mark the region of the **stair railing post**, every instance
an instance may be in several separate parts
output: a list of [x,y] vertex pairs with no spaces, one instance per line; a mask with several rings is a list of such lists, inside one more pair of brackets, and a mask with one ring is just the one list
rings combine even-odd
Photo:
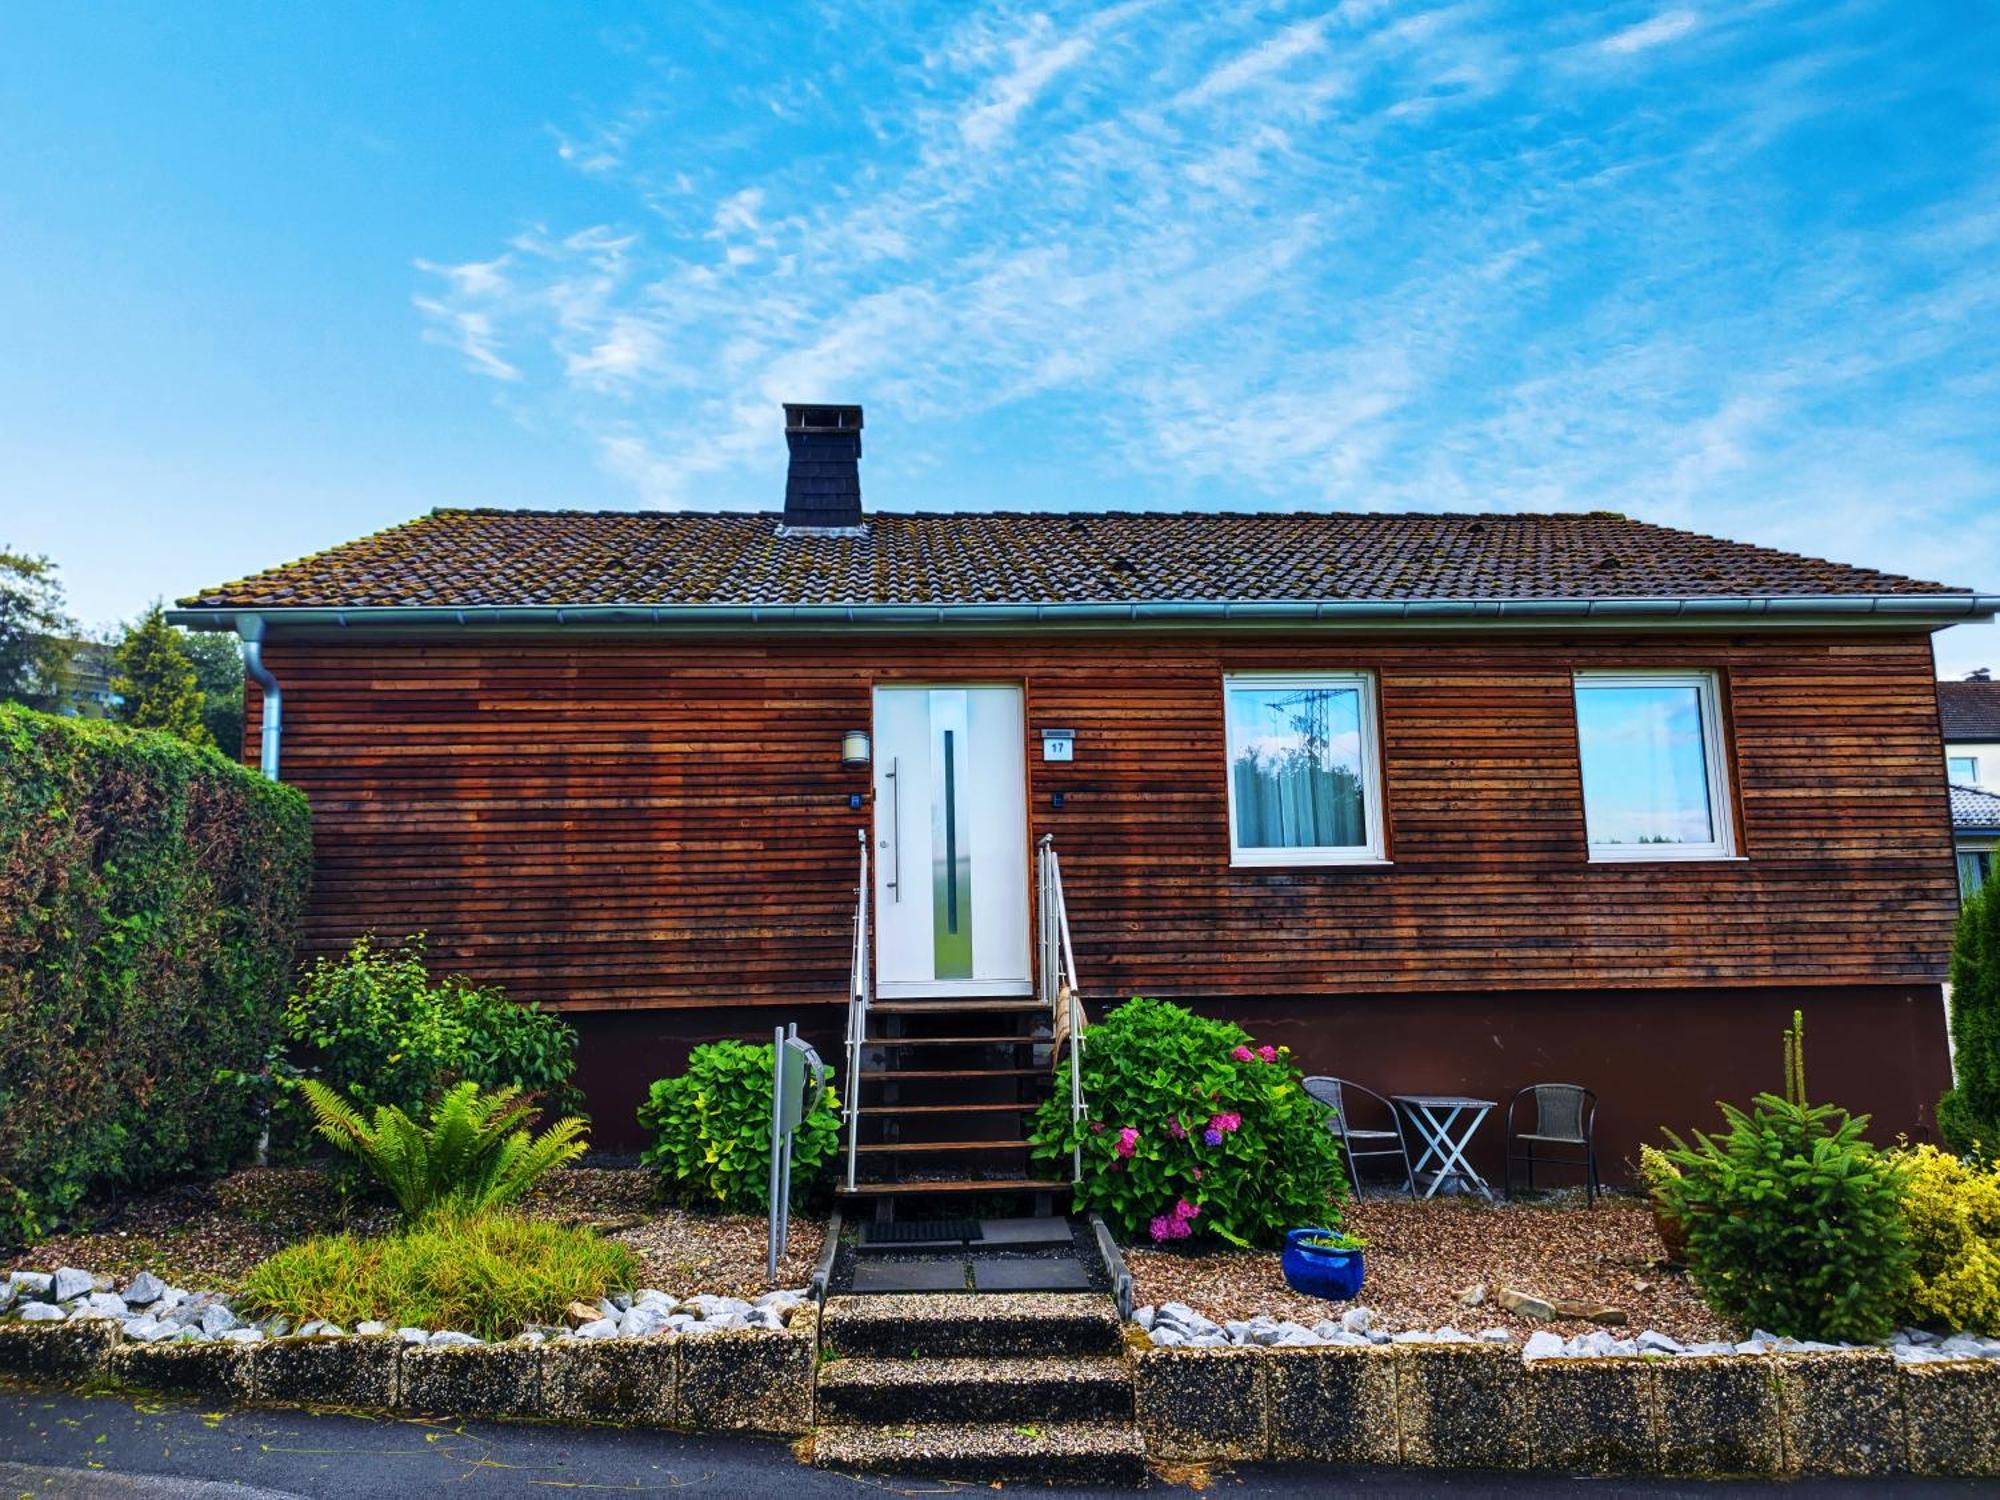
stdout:
[[858,1146],[858,1128],[861,1111],[861,1060],[865,1038],[871,978],[870,901],[871,889],[868,838],[866,830],[856,830],[860,853],[847,1031],[848,1092],[844,1114],[848,1132],[845,1179],[847,1190],[855,1190]]

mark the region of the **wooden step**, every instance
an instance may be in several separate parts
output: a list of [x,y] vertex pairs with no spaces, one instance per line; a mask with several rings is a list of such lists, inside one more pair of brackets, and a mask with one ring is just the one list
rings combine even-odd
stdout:
[[882,1104],[866,1106],[862,1118],[870,1120],[885,1116],[978,1113],[1033,1113],[1041,1108],[1040,1103],[969,1103],[965,1104],[930,1105]]
[[936,1079],[990,1079],[1035,1077],[1047,1078],[1052,1076],[1050,1068],[983,1068],[934,1070],[912,1069],[863,1069],[859,1076],[864,1081],[894,1081]]
[[844,1196],[870,1197],[874,1196],[957,1195],[988,1193],[998,1194],[1028,1192],[1071,1192],[1072,1184],[1066,1181],[1025,1178],[1003,1179],[979,1179],[950,1178],[931,1180],[921,1179],[874,1183],[858,1183],[852,1190],[842,1186],[837,1192]]
[[923,1015],[944,1015],[978,1013],[1048,1013],[1049,1007],[1040,1001],[996,999],[992,1000],[961,1000],[871,1002],[868,1008],[869,1014]]
[[889,1154],[1000,1151],[1019,1151],[1028,1149],[1029,1143],[1023,1140],[994,1139],[982,1141],[899,1142],[862,1143],[855,1148],[859,1154]]

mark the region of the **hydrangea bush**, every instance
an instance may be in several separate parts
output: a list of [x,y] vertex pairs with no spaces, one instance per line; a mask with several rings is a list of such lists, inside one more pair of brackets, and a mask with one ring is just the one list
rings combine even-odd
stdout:
[[1055,1091],[1036,1116],[1033,1144],[1036,1158],[1066,1175],[1079,1146],[1084,1164],[1076,1204],[1100,1212],[1119,1237],[1165,1243],[1211,1236],[1238,1246],[1276,1245],[1289,1227],[1335,1225],[1347,1188],[1334,1137],[1326,1127],[1326,1108],[1306,1094],[1288,1049],[1256,1044],[1239,1026],[1202,1017],[1171,1003],[1140,998],[1119,1006],[1083,1036],[1082,1078],[1088,1118],[1078,1125],[1071,1120],[1069,1062],[1060,1063]]

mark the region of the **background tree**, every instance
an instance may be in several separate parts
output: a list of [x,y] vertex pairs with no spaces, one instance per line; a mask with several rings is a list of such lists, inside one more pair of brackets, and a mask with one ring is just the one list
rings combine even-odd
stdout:
[[179,639],[193,661],[202,699],[202,720],[215,744],[232,759],[240,759],[244,719],[244,671],[238,638],[234,633],[182,632]]
[[64,611],[64,595],[55,565],[43,556],[28,555],[0,545],[0,697],[43,710],[58,709],[67,680],[75,623]]
[[1956,1087],[1941,1098],[1937,1112],[1940,1131],[1953,1150],[1964,1156],[2000,1157],[2000,877],[1991,878],[1965,901],[1958,921],[1951,962],[1951,1011]]
[[156,602],[137,622],[129,626],[114,655],[113,690],[124,698],[118,714],[123,721],[137,728],[164,730],[194,745],[213,747],[215,743],[203,720],[204,702],[194,662],[177,631],[166,622],[161,606]]

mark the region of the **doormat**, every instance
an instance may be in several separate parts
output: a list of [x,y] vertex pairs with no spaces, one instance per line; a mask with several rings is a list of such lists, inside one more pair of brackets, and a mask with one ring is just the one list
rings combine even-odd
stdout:
[[861,1243],[868,1246],[899,1244],[928,1244],[978,1241],[983,1237],[978,1219],[965,1218],[945,1220],[899,1220],[885,1223],[867,1222],[863,1224]]

